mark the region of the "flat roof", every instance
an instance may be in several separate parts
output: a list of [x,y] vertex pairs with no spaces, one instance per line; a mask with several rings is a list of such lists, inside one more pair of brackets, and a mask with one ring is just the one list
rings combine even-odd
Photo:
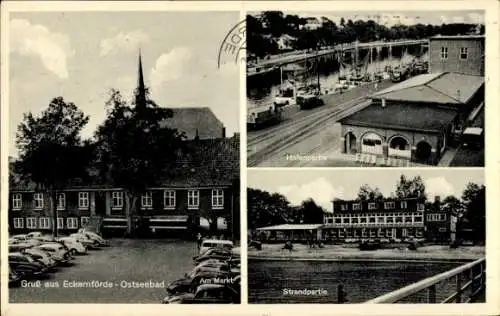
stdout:
[[469,127],[464,130],[463,134],[476,135],[481,135],[483,133],[483,129],[478,127]]
[[431,132],[429,133],[439,132],[455,118],[457,114],[454,110],[441,108],[422,104],[408,104],[403,103],[399,104],[391,104],[383,107],[379,104],[373,104],[339,121],[343,124],[358,126],[384,128],[382,129],[410,130],[422,132]]
[[468,102],[476,93],[484,83],[484,77],[480,76],[468,75],[449,72],[441,73],[424,74],[416,76],[397,84],[372,94],[369,98],[376,99],[384,99],[394,101],[419,102],[445,104],[463,104]]
[[283,224],[279,225],[269,226],[265,227],[257,228],[257,230],[310,230],[317,229],[322,226],[324,225],[322,224]]

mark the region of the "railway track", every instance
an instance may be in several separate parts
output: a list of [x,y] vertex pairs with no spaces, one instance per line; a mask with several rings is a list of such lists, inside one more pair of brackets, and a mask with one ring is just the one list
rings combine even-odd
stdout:
[[[353,113],[369,105],[369,101],[358,103],[356,103],[365,97],[356,98],[343,103],[335,107],[329,107],[315,113],[307,116],[297,121],[290,122],[291,125],[286,127],[287,134],[280,129],[279,132],[280,138],[260,150],[248,155],[248,161],[247,163],[249,167],[255,167],[269,158],[285,150],[285,149],[295,145],[314,135],[318,130],[324,127],[324,125],[332,121],[336,121]],[[273,134],[274,138],[276,135],[274,132]]]

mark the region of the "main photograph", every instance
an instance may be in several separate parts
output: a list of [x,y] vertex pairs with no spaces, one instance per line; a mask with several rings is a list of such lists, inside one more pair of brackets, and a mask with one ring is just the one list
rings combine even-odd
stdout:
[[437,166],[441,167],[484,166],[484,94],[485,28],[483,11],[349,11],[295,12],[265,11],[250,13],[247,17],[247,139],[249,167],[416,167]]
[[240,303],[240,193],[239,66],[228,47],[239,29],[239,12],[16,12],[9,15],[10,92],[8,245],[9,249],[9,303],[160,303],[169,304]]
[[278,170],[274,171],[251,169],[248,175],[248,303],[324,303],[335,304],[358,303],[469,303],[484,302],[487,279],[485,272],[485,190],[484,169],[440,170],[383,169],[331,170]]

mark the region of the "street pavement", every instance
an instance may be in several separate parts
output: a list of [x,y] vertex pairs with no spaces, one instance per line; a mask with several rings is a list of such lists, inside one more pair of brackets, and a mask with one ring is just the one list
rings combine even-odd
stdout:
[[[74,265],[69,267],[60,267],[57,272],[49,274],[47,279],[42,280],[37,284],[24,284],[18,287],[9,289],[9,302],[14,303],[160,303],[166,293],[164,286],[181,277],[193,268],[192,257],[196,255],[197,249],[195,242],[163,239],[153,240],[111,239],[112,247],[95,250],[90,250],[88,255],[76,256]],[[80,284],[75,284],[75,282],[87,282]]]

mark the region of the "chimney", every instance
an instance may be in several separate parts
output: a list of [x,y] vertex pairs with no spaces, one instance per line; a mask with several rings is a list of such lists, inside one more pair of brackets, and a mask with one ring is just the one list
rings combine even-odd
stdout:
[[226,138],[226,129],[224,126],[222,129],[222,138]]
[[199,131],[197,127],[196,130],[196,134],[194,140],[198,141],[199,139]]
[[440,203],[441,201],[440,196],[436,195],[434,198],[434,203]]

